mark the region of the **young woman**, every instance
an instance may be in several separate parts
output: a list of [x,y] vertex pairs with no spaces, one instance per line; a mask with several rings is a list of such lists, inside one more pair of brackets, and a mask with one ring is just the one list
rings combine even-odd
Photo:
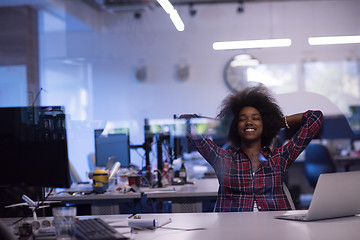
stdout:
[[[209,139],[204,136],[197,136],[187,135],[190,141],[215,170],[219,183],[218,193],[215,211],[219,212],[242,211],[265,211],[290,210],[291,206],[283,189],[283,184],[288,168],[316,135],[321,127],[322,117],[321,111],[309,111],[285,117],[271,94],[264,86],[247,88],[239,93],[231,95],[224,100],[218,116],[221,119],[231,116],[232,120],[228,136],[231,146],[226,150],[216,145]],[[298,129],[291,139],[283,146],[272,149],[268,148],[279,132],[284,127],[291,130]],[[189,118],[196,117],[196,115],[181,115],[180,118]]]

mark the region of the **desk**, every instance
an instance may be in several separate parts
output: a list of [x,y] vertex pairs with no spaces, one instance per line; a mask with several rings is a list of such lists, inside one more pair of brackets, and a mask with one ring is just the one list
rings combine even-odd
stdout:
[[141,197],[141,193],[129,193],[125,194],[121,193],[107,193],[103,194],[76,195],[74,196],[72,195],[61,195],[49,196],[48,201],[59,201],[63,203],[84,204],[91,204],[91,215],[114,214],[119,214],[120,210],[119,203],[139,201]]
[[216,200],[219,185],[217,178],[212,178],[210,179],[200,179],[195,181],[194,184],[188,184],[181,186],[175,186],[175,191],[161,191],[161,189],[153,191],[145,192],[147,198],[155,200],[167,200],[172,201],[172,213],[187,212],[203,212],[203,200]]
[[91,215],[112,214],[118,214],[121,212],[119,208],[119,202],[124,202],[139,201],[143,198],[147,198],[153,200],[172,201],[172,212],[202,212],[202,203],[204,199],[216,199],[219,184],[217,179],[213,179],[202,179],[194,181],[194,184],[168,186],[164,188],[151,188],[145,187],[140,189],[141,192],[124,194],[115,192],[113,193],[82,195],[78,196],[66,195],[60,195],[50,196],[47,200],[54,201],[61,201],[62,203],[85,204],[91,204]]
[[[118,231],[135,240],[146,240],[150,239],[163,240],[175,239],[188,240],[217,240],[221,239],[232,240],[251,240],[255,239],[260,240],[269,240],[273,239],[280,240],[337,240],[341,239],[350,240],[358,240],[360,236],[360,216],[332,219],[310,222],[300,222],[274,219],[274,217],[285,212],[255,212],[237,213],[183,213],[161,214],[141,214],[142,219],[155,219],[161,222],[171,218],[172,222],[163,227],[183,229],[206,228],[203,230],[197,230],[189,231],[160,228],[153,230],[139,230],[130,235],[130,228],[117,228]],[[99,216],[111,225],[116,226],[127,226],[127,219],[128,215],[106,215]]]
[[357,156],[334,156],[334,158],[335,162],[343,166],[345,171],[350,171],[350,167],[351,165],[360,164],[360,157],[359,155]]
[[[352,240],[358,240],[360,236],[360,216],[319,221],[306,223],[274,219],[274,217],[284,212],[260,212],[256,213],[250,212],[248,213],[188,213],[166,214],[157,215],[155,214],[147,215],[142,215],[143,218],[154,218],[158,220],[172,218],[172,223],[165,226],[168,227],[188,229],[199,228],[207,228],[204,230],[188,231],[164,229],[157,229],[153,231],[139,231],[133,235],[136,240],[150,239],[165,240],[173,239],[190,240],[217,240],[221,239],[232,240],[274,239],[281,240],[337,240],[341,239]],[[106,221],[113,221],[110,217]],[[125,229],[118,229],[122,232]]]

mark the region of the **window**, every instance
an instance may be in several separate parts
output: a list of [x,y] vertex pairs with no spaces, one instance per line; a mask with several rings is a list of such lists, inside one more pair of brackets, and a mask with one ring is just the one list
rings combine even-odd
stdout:
[[349,61],[323,62],[307,62],[303,64],[303,79],[298,79],[298,69],[296,64],[263,64],[256,66],[246,68],[246,72],[247,80],[253,82],[261,82],[277,94],[291,93],[299,91],[299,86],[304,85],[305,91],[317,93],[327,97],[332,102],[342,111],[347,118],[352,129],[358,132],[360,131],[360,90],[359,65],[357,61]]
[[26,65],[14,65],[12,66],[0,66],[0,107],[23,106],[28,106],[28,94],[26,74]]
[[337,105],[344,114],[348,116],[352,115],[351,106],[358,106],[360,102],[360,84],[358,76],[358,65],[357,61],[342,61],[338,62],[309,62],[304,64],[304,81],[306,90],[309,91],[321,94],[328,97],[333,103]]
[[253,81],[262,83],[272,90],[274,93],[279,94],[295,92],[298,90],[297,75],[297,68],[296,64],[263,64],[256,66],[247,68],[247,77],[248,81]]

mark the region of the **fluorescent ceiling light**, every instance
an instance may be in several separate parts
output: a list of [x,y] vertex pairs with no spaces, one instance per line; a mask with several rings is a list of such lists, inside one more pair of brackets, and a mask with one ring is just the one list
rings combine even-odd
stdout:
[[173,5],[167,0],[157,0],[157,1],[161,6],[167,14],[170,14],[174,9]]
[[169,1],[170,0],[157,0],[158,4],[159,3],[166,13],[170,15],[170,19],[171,19],[174,25],[178,31],[184,31],[185,26],[177,11]]
[[341,44],[347,44],[360,43],[360,35],[356,35],[352,36],[338,36],[320,37],[312,37],[308,38],[308,43],[311,45],[322,45]]
[[184,27],[185,28],[184,24],[177,11],[177,10],[174,9],[170,14],[170,18],[178,31],[184,31]]
[[216,50],[224,50],[239,49],[260,48],[281,47],[286,47],[291,46],[291,39],[266,39],[262,40],[254,40],[236,41],[216,42],[213,43],[213,49]]

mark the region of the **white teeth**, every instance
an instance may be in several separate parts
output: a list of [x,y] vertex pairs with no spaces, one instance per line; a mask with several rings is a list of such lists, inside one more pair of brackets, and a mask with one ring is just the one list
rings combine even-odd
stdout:
[[251,130],[251,132],[256,130],[254,129],[245,129],[245,132],[250,132]]

